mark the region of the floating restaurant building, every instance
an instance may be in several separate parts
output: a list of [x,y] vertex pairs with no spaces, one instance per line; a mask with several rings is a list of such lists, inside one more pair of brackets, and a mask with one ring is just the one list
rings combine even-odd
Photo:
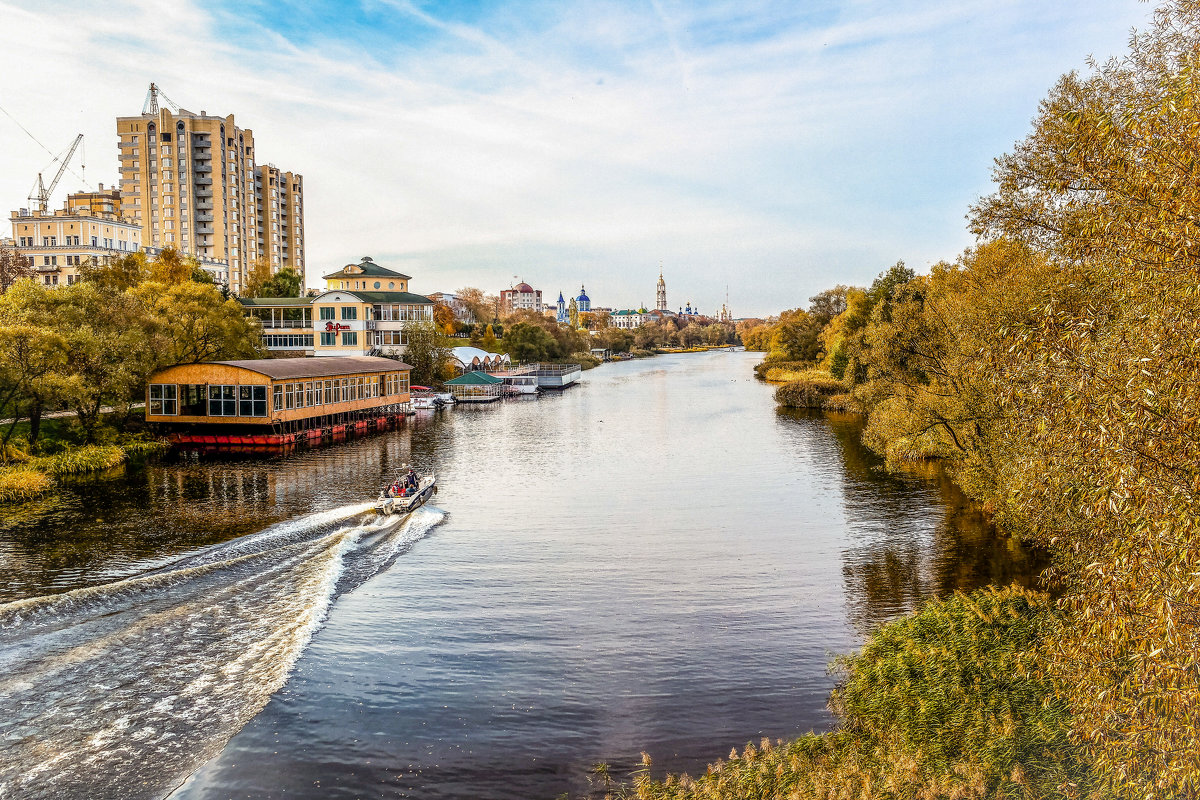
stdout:
[[281,445],[354,431],[383,430],[408,411],[410,365],[386,357],[349,357],[257,359],[175,365],[152,374],[147,390],[146,421],[156,423],[178,444]]

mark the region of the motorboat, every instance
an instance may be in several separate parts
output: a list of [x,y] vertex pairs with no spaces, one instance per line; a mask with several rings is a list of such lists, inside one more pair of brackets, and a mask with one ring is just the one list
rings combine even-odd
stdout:
[[382,515],[402,515],[410,513],[428,501],[437,491],[436,476],[432,473],[419,479],[417,488],[404,495],[391,495],[390,485],[383,488],[374,507],[375,511]]

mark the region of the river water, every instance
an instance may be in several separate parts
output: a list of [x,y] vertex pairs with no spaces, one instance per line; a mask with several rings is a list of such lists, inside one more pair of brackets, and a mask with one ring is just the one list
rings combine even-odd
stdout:
[[[633,769],[645,749],[660,771],[694,771],[752,740],[829,729],[830,660],[859,646],[866,632],[929,597],[988,583],[1033,582],[1039,559],[994,532],[941,474],[892,476],[858,443],[859,423],[853,417],[776,411],[770,387],[752,378],[758,354],[713,352],[604,365],[564,394],[422,413],[400,431],[283,457],[185,458],[66,488],[44,503],[5,513],[0,532],[0,798],[546,798],[589,792],[589,767],[604,760],[618,776]],[[434,503],[400,524],[365,513],[377,487],[407,461],[438,472],[441,490]]]

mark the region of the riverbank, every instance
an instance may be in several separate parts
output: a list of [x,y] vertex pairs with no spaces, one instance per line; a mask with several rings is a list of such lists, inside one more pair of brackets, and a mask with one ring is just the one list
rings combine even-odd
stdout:
[[144,432],[130,433],[103,424],[93,435],[92,442],[81,441],[81,430],[71,415],[47,417],[43,424],[37,452],[31,453],[20,446],[27,440],[19,429],[29,423],[19,423],[13,437],[0,455],[0,504],[25,503],[48,495],[64,478],[91,474],[102,475],[131,461],[138,461],[163,455],[171,448],[169,442]]
[[913,797],[1090,797],[1094,782],[1077,746],[1069,741],[1067,708],[1036,657],[1058,624],[1058,613],[1047,595],[1021,589],[988,587],[967,595],[960,592],[929,603],[915,613],[887,625],[872,635],[860,652],[836,662],[842,679],[829,702],[839,726],[828,734],[809,734],[787,742],[765,738],[710,765],[703,774],[650,778],[652,757],[646,754],[630,785],[613,784],[611,768],[603,764],[594,769],[594,779],[614,797],[632,800],[744,800],[748,798]]

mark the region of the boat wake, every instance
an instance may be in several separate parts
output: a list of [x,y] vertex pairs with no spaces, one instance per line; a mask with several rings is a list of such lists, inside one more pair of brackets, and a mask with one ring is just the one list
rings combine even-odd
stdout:
[[290,670],[337,595],[352,590],[388,566],[443,519],[443,512],[424,506],[405,519],[384,517],[354,523],[372,504],[344,507],[275,525],[259,533],[207,548],[164,568],[113,583],[0,605],[0,798],[86,797],[93,798],[161,798],[212,756],[259,711],[286,680]]

